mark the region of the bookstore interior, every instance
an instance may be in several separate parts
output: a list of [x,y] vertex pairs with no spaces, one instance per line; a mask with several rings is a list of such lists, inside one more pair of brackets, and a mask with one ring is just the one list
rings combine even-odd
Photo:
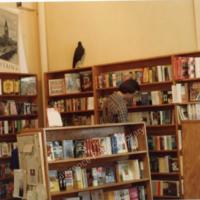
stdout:
[[[199,171],[200,165],[199,155],[200,137],[200,6],[200,0],[167,0],[163,1],[135,0],[136,1],[50,2],[34,2],[0,3],[0,188],[0,200],[15,200],[19,199],[32,200],[143,200],[200,199],[200,175]],[[107,123],[103,120],[104,106],[109,96],[119,92],[119,85],[130,79],[135,79],[139,85],[140,91],[127,102],[128,121]]]

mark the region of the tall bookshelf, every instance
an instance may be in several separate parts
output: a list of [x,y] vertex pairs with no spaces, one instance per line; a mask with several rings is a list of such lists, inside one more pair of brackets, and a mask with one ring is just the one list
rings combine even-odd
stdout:
[[[170,187],[176,188],[176,190],[164,192],[159,190],[154,196],[154,199],[180,199],[184,197],[183,182],[182,163],[181,126],[181,122],[184,120],[200,119],[200,116],[194,114],[199,110],[199,101],[200,85],[200,76],[199,71],[200,67],[199,62],[200,52],[192,52],[183,54],[169,55],[159,57],[142,59],[130,61],[107,64],[100,65],[92,67],[93,90],[94,104],[94,123],[97,124],[102,123],[102,110],[101,106],[104,99],[102,98],[116,91],[117,91],[117,86],[123,78],[123,76],[119,77],[119,72],[125,76],[134,76],[139,82],[143,97],[129,106],[129,121],[145,121],[147,126],[147,132],[149,144],[149,153],[151,160],[155,160],[155,166],[150,166],[153,168],[151,172],[153,183],[155,182],[155,188],[158,188],[169,183]],[[149,93],[151,99],[155,95],[154,91],[161,91],[161,93],[156,94],[157,98],[156,102],[151,102],[145,97],[146,93]],[[163,169],[163,163],[168,163],[167,165],[169,169]],[[146,78],[146,72],[150,78]],[[158,122],[153,118],[159,118]],[[168,145],[166,147],[166,143],[172,143]],[[170,163],[174,164],[172,169],[172,167]],[[52,72],[52,74],[56,74],[56,72]],[[148,114],[149,119],[146,118]],[[149,103],[143,103],[147,101]],[[163,142],[165,146],[163,147]]]
[[16,136],[22,129],[33,128],[37,128],[38,126],[37,98],[37,76],[34,74],[12,73],[4,73],[0,72],[0,102],[1,106],[0,117],[0,192],[0,198],[4,200],[12,199],[13,178],[13,174],[11,169],[11,152],[15,146],[16,140]]
[[[99,200],[105,199],[108,200],[113,200],[118,193],[126,195],[136,195],[133,197],[139,197],[143,200],[152,199],[151,181],[146,132],[146,128],[144,123],[121,123],[117,124],[113,124],[86,126],[72,126],[56,128],[45,128],[40,130],[26,131],[20,135],[25,138],[34,133],[42,133],[43,139],[43,144],[44,156],[43,154],[46,181],[47,185],[46,187],[49,200],[58,199],[66,199],[74,197],[79,197],[84,194],[91,196],[84,199]],[[122,163],[128,163],[128,168],[124,167]],[[105,143],[100,143],[100,141],[108,141]],[[80,142],[84,146],[80,147]],[[110,150],[106,149],[109,145]],[[116,144],[113,143],[115,140]]]

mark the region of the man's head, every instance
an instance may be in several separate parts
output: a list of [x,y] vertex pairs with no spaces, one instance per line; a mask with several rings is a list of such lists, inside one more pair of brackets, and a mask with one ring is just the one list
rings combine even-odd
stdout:
[[134,93],[140,90],[140,87],[137,81],[132,79],[129,79],[123,82],[119,85],[119,91],[123,94],[125,98],[129,98],[128,99],[133,97]]

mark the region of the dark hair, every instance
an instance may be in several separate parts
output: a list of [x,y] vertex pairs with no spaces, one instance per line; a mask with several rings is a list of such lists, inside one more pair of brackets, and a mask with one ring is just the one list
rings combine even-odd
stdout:
[[129,79],[123,82],[119,85],[119,91],[125,94],[126,93],[133,93],[140,90],[140,87],[137,81],[133,79]]

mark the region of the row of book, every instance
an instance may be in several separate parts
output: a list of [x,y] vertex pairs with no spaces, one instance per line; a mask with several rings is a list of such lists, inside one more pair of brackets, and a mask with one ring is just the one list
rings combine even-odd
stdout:
[[178,158],[167,155],[167,156],[158,157],[156,156],[151,156],[150,159],[151,171],[154,172],[167,173],[171,172],[175,172],[179,171]]
[[0,178],[3,178],[9,176],[11,174],[10,163],[8,162],[3,162],[5,163],[0,163]]
[[50,104],[59,112],[69,112],[80,111],[93,110],[94,108],[94,97],[84,97],[80,98],[72,98],[64,100],[64,99],[53,101]]
[[146,123],[146,125],[162,125],[173,124],[174,120],[174,118],[172,114],[172,110],[161,110],[163,111],[158,111],[140,112],[133,112],[128,114],[128,120],[130,121],[134,121],[138,122],[142,121]]
[[146,194],[145,187],[143,186],[136,186],[138,187],[133,187],[125,189],[116,190],[112,191],[108,191],[104,192],[103,190],[97,190],[89,192],[80,192],[78,195],[78,197],[65,198],[62,200],[146,200]]
[[180,196],[179,185],[179,181],[164,181],[158,180],[154,180],[152,181],[153,195],[158,196],[171,196],[178,197]]
[[200,57],[183,57],[181,56],[174,59],[175,65],[173,69],[174,69],[174,75],[175,79],[179,80],[183,79],[196,78],[200,78]]
[[104,137],[91,138],[72,141],[74,140],[53,141],[47,142],[48,161],[49,160],[53,160],[66,159],[72,158],[89,157],[94,157],[99,156],[116,154],[123,153],[128,153],[126,152],[137,150],[138,146],[138,141],[136,136],[132,134],[128,135],[125,135],[125,133],[115,133],[110,136]]
[[148,139],[148,144],[149,150],[157,150],[155,151],[164,150],[172,150],[177,148],[176,139],[176,137],[171,135],[166,135],[164,136],[149,136]]
[[2,199],[6,198],[4,199],[11,199],[12,197],[13,187],[13,183],[9,182],[11,183],[1,183],[0,181],[0,200],[2,197]]
[[73,116],[69,117],[62,118],[63,124],[64,126],[68,126],[68,125],[72,126],[87,125],[93,125],[94,123],[94,117],[93,113],[92,115],[78,115],[74,114]]
[[179,123],[183,120],[196,120],[200,119],[200,103],[194,103],[196,104],[191,104],[180,106],[177,107],[178,115],[178,123]]
[[48,83],[49,87],[49,96],[61,95],[73,93],[88,91],[92,91],[93,86],[92,81],[92,72],[90,71],[82,71],[84,72],[74,73],[68,73],[64,74],[64,78],[49,79]]
[[36,81],[37,81],[35,76],[31,77],[22,77],[18,79],[0,79],[0,95],[22,95],[20,96],[36,95],[37,93],[37,86]]
[[162,66],[142,67],[137,69],[118,71],[114,72],[104,73],[99,74],[97,78],[97,82],[98,88],[118,87],[122,82],[130,78],[135,79],[140,84],[145,83],[162,82],[172,80],[171,66],[169,65],[162,65]]
[[29,128],[38,128],[38,119],[29,120],[25,119],[27,120],[15,120],[7,121],[9,120],[0,121],[0,135],[10,134],[14,134],[19,133],[22,129]]
[[24,115],[33,114],[37,114],[38,111],[37,106],[35,103],[25,102],[17,102],[13,100],[8,100],[6,101],[0,101],[1,111],[0,115]]
[[172,97],[173,103],[182,103],[190,101],[193,102],[193,101],[195,102],[200,100],[200,83],[198,82],[194,82],[190,83],[183,83],[185,84],[177,83],[176,85],[172,85]]
[[16,149],[16,143],[11,143],[1,142],[0,145],[0,158],[6,156],[11,156],[12,151],[15,147]]
[[49,172],[50,186],[50,191],[52,192],[63,191],[63,190],[72,191],[75,189],[82,189],[90,187],[90,186],[95,187],[108,184],[120,182],[124,182],[133,180],[137,180],[143,178],[144,170],[144,166],[143,161],[139,161],[138,159],[133,159],[135,160],[128,160],[118,161],[116,165],[114,166],[101,167],[85,168],[83,168],[87,166],[87,163],[81,165],[85,165],[82,167],[75,166],[70,169],[60,171],[54,170],[50,170]]

